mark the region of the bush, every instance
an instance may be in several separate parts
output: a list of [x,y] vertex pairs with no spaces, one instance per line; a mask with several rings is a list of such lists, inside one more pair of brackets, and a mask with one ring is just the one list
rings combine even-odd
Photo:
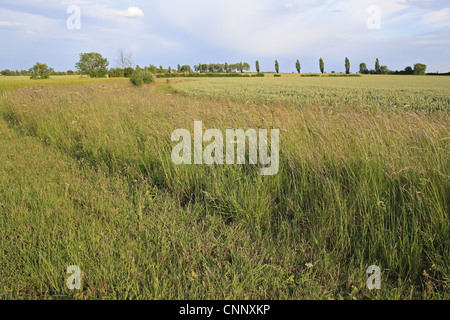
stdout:
[[281,77],[281,75],[279,74],[274,74],[274,77]]
[[147,84],[155,82],[154,74],[149,71],[141,71],[140,73],[142,74],[143,82]]
[[361,77],[361,74],[329,74],[328,77]]
[[152,72],[148,71],[134,71],[130,77],[130,82],[135,85],[139,87],[142,87],[143,83],[147,84],[155,82],[155,78]]
[[109,77],[115,78],[116,77],[124,77],[124,70],[119,68],[115,69],[114,68],[110,69],[109,73]]
[[133,84],[138,87],[142,87],[144,81],[143,76],[141,72],[135,72],[131,75],[130,80],[130,82]]
[[174,73],[170,74],[159,74],[155,76],[158,78],[173,78],[186,77],[190,78],[207,77],[250,77],[250,75],[248,74],[234,73]]
[[134,69],[130,67],[128,67],[124,69],[124,76],[128,78],[132,77],[132,76],[134,73]]

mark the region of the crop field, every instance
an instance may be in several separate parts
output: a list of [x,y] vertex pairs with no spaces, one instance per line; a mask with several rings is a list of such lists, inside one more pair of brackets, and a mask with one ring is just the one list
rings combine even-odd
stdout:
[[[302,77],[284,74],[278,79],[267,74],[264,78],[159,79],[156,83],[139,88],[122,78],[95,80],[70,76],[34,81],[21,77],[0,77],[0,299],[358,299],[450,299],[450,113],[450,78],[427,76]],[[172,160],[172,131],[181,128],[193,131],[195,121],[202,121],[204,129],[255,128],[280,130],[280,165],[277,175],[261,176],[258,165],[175,165]],[[82,271],[82,289],[71,291],[66,286],[69,265],[79,266]],[[374,264],[381,269],[381,290],[368,290],[366,269]]]
[[246,78],[221,79],[215,78],[187,80],[176,86],[177,91],[188,93],[193,96],[224,97],[235,99],[256,101],[260,103],[282,102],[305,106],[318,105],[330,107],[347,106],[357,106],[364,109],[372,109],[391,110],[400,109],[406,111],[434,112],[438,110],[447,112],[450,104],[450,80],[446,77],[428,77],[424,78],[382,75],[357,77],[333,76],[312,77],[287,74],[280,78],[273,78],[270,74],[263,78],[250,79]]

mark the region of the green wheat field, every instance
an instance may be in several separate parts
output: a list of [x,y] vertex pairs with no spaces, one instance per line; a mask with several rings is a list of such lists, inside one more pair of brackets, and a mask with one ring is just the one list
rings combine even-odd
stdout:
[[[0,77],[0,299],[296,299],[450,299],[450,77],[373,75],[356,77],[306,76],[284,74],[280,77],[238,78],[161,79],[139,89],[124,78],[93,79],[76,76],[55,76],[48,80],[31,80],[27,77]],[[171,133],[180,127],[193,131],[194,121],[202,120],[204,129],[248,128],[280,129],[280,170],[276,176],[261,176],[257,165],[174,165],[171,159]],[[81,290],[69,290],[66,285],[69,265],[79,266],[82,272]],[[381,269],[381,290],[368,290],[366,269],[375,264]]]

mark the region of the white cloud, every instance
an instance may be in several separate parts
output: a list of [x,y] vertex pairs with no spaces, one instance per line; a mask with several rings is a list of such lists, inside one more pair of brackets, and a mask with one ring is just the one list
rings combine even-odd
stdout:
[[450,26],[450,8],[446,8],[438,11],[432,11],[427,13],[423,15],[423,19],[422,20],[424,23],[432,25],[439,28],[446,27]]
[[21,25],[20,23],[13,23],[4,21],[0,21],[0,27],[17,27]]
[[292,3],[286,3],[284,6],[284,8],[288,10],[292,10],[296,8],[295,7]]
[[129,18],[144,17],[144,13],[143,12],[140,8],[136,7],[130,7],[125,11],[121,11],[117,13],[117,16],[120,16]]

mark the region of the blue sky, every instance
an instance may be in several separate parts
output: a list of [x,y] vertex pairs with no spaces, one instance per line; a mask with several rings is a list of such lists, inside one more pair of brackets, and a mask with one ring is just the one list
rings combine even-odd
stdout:
[[[350,58],[352,72],[358,72],[360,62],[366,62],[369,68],[373,68],[376,57],[391,70],[400,70],[409,65],[419,62],[427,64],[429,71],[450,72],[450,0],[207,0],[90,1],[86,0],[65,1],[39,0],[0,0],[0,69],[28,69],[37,61],[45,63],[57,70],[74,69],[80,52],[99,52],[110,60],[110,67],[115,67],[118,48],[132,53],[134,64],[143,67],[151,64],[176,67],[177,64],[219,63],[247,61],[254,72],[255,61],[259,60],[262,71],[274,71],[274,59],[279,60],[281,72],[295,72],[295,60],[300,59],[303,72],[319,72],[319,57],[325,60],[325,71],[344,72],[344,57]],[[80,29],[69,29],[66,22],[69,17],[67,8],[74,5],[80,8]],[[375,9],[379,10],[379,25],[373,24],[377,21]]]

